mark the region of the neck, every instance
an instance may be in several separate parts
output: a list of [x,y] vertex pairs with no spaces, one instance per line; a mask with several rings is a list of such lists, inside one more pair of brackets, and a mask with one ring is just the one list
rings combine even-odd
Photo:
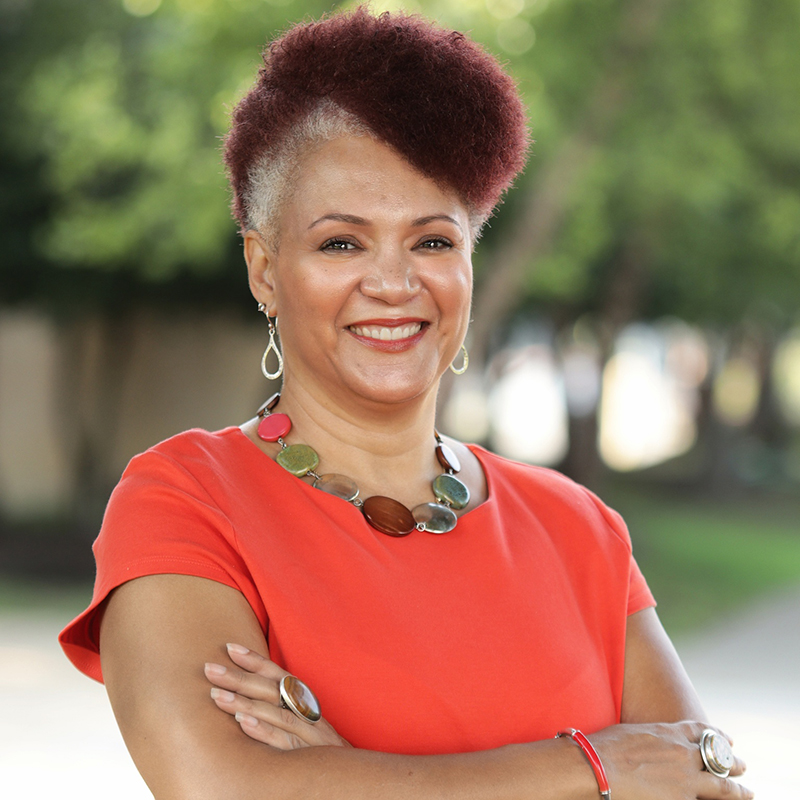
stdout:
[[410,505],[429,500],[431,480],[442,470],[436,461],[434,433],[436,390],[405,403],[385,404],[366,402],[345,405],[338,398],[319,392],[304,391],[303,387],[287,380],[276,410],[291,417],[293,428],[286,441],[311,445],[320,455],[319,472],[344,474],[355,480],[364,496],[375,494],[388,495]]

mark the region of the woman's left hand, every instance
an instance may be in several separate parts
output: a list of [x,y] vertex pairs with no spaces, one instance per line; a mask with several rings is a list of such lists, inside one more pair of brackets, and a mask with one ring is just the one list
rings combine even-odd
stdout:
[[214,686],[211,690],[211,696],[219,709],[235,717],[243,732],[253,739],[282,750],[288,750],[321,745],[350,747],[349,743],[340,736],[324,718],[313,724],[303,721],[291,711],[281,706],[279,687],[281,679],[289,674],[267,658],[240,645],[227,644],[228,656],[239,668],[232,668],[210,663],[205,664],[205,675]]

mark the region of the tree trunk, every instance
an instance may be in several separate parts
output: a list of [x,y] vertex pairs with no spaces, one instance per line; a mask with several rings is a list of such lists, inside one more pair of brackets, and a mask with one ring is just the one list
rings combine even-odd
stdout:
[[477,288],[470,342],[471,357],[475,368],[482,369],[488,357],[491,334],[501,320],[505,319],[524,295],[525,280],[538,258],[550,249],[567,215],[574,192],[591,165],[596,146],[607,137],[627,102],[630,94],[629,77],[648,49],[670,0],[632,0],[622,10],[619,32],[610,43],[604,71],[593,91],[589,93],[586,107],[575,129],[549,161],[539,169],[536,183],[524,198],[520,212],[503,244],[489,257],[493,265]]

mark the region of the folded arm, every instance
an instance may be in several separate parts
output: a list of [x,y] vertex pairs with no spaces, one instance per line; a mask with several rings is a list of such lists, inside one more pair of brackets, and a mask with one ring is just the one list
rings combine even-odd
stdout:
[[[567,740],[551,740],[468,754],[433,756],[403,756],[343,747],[317,746],[283,751],[248,737],[230,714],[222,714],[211,699],[203,665],[210,661],[238,671],[226,652],[225,642],[236,642],[266,655],[264,636],[248,604],[237,590],[203,579],[169,574],[135,579],[115,590],[107,603],[101,627],[101,654],[104,677],[115,714],[133,759],[157,800],[238,798],[244,800],[270,798],[348,798],[399,798],[465,800],[527,800],[534,795],[542,800],[595,800],[598,789],[580,751]],[[737,788],[731,794],[720,780],[700,771],[699,723],[615,726],[591,737],[606,762],[615,800],[670,800],[744,798],[750,796]],[[651,699],[646,683],[627,676],[623,712],[626,721],[647,714],[678,719],[700,709],[692,690],[679,679],[674,690],[674,665],[665,671],[662,691],[673,698]],[[659,638],[645,620],[645,635],[628,637],[631,658],[659,661]]]

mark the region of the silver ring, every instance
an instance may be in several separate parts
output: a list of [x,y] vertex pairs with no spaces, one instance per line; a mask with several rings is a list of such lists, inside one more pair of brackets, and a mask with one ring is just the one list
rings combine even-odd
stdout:
[[289,710],[302,720],[312,724],[318,722],[321,717],[320,705],[317,698],[308,686],[297,678],[291,675],[286,675],[281,679],[279,687],[281,706]]
[[734,763],[734,756],[730,744],[726,738],[711,729],[705,729],[702,734],[699,746],[702,759],[706,770],[718,777],[725,778],[729,775]]

